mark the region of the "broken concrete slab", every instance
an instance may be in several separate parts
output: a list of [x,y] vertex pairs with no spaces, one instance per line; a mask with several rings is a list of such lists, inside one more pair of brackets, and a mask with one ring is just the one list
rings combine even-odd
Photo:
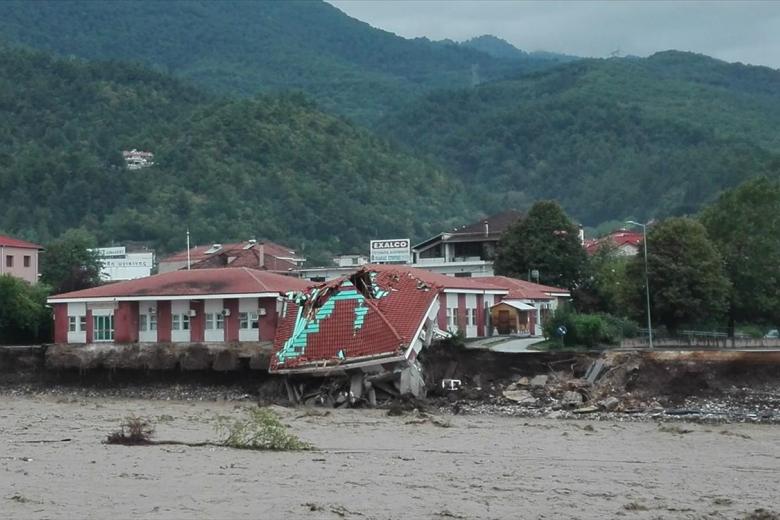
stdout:
[[614,410],[619,406],[620,402],[619,398],[613,397],[609,397],[605,399],[598,402],[597,404],[602,410],[610,411]]
[[532,378],[529,383],[531,387],[544,387],[547,383],[549,376],[545,375],[537,375]]
[[507,389],[502,394],[505,398],[518,403],[523,404],[531,404],[536,403],[537,399],[527,390],[511,390]]

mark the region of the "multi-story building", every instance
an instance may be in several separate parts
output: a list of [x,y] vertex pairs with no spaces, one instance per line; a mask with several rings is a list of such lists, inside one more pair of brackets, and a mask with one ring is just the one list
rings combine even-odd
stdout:
[[24,280],[30,283],[37,283],[39,275],[39,253],[43,250],[42,246],[29,242],[2,235],[0,235],[0,275],[7,274]]
[[518,211],[507,211],[467,225],[439,234],[413,246],[413,266],[438,273],[458,277],[471,277],[492,276],[496,247],[502,233],[523,215]]

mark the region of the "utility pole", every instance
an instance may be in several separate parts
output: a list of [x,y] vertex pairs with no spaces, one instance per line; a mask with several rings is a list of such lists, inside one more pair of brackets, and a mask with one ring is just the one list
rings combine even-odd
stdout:
[[646,307],[647,321],[649,340],[649,348],[654,349],[653,341],[653,337],[651,320],[650,297],[649,285],[648,264],[647,239],[646,228],[646,224],[639,223],[634,221],[628,221],[625,223],[641,227],[643,231],[644,261],[645,280],[646,292]]
[[186,235],[187,260],[187,270],[190,270],[191,265],[190,248],[190,235],[189,228],[187,228]]

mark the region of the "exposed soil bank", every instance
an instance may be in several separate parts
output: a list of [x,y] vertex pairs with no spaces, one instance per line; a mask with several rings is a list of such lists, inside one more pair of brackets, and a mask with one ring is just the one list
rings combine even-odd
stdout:
[[331,410],[279,409],[279,413],[295,434],[317,446],[317,451],[289,452],[257,452],[210,447],[160,446],[109,446],[101,443],[129,413],[153,419],[159,438],[192,442],[215,441],[214,417],[237,414],[237,403],[156,401],[96,398],[0,397],[0,509],[7,518],[347,518],[374,519],[431,518],[625,518],[636,519],[671,518],[748,519],[759,507],[767,511],[766,519],[780,511],[776,490],[780,469],[780,428],[767,425],[716,426],[681,424],[672,428],[648,422],[568,421],[491,416],[446,416],[451,427],[442,427],[409,414],[390,417],[382,410]]

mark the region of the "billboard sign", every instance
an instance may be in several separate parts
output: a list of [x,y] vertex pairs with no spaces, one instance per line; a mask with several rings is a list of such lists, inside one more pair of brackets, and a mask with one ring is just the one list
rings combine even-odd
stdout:
[[411,260],[411,254],[410,239],[388,239],[384,240],[370,240],[370,263],[409,263]]

